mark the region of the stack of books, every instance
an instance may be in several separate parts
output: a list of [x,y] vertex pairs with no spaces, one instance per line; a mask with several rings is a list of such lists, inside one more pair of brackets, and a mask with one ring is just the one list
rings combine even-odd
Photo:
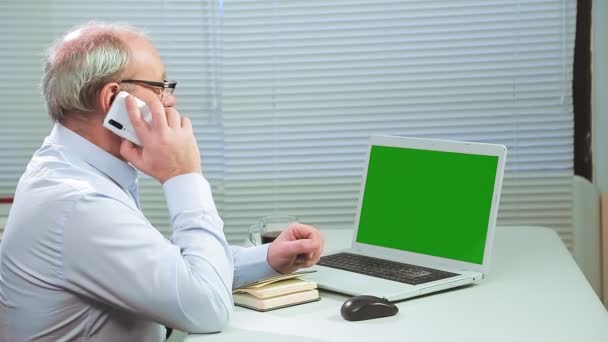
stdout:
[[233,297],[235,305],[248,308],[259,311],[267,311],[276,309],[320,300],[319,293],[315,282],[299,279],[300,276],[315,271],[303,271],[264,279],[256,282],[250,283],[233,290]]

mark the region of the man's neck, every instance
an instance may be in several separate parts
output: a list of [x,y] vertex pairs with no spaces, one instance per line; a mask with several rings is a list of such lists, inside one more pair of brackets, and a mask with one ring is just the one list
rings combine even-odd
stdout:
[[121,139],[102,126],[103,115],[89,114],[87,118],[79,115],[71,115],[59,122],[65,127],[86,139],[100,148],[118,158],[122,160],[123,158],[120,154]]

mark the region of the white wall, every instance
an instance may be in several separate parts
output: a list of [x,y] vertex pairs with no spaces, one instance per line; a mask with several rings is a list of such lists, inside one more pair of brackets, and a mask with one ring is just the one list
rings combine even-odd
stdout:
[[[592,127],[593,169],[594,183],[602,194],[604,206],[608,205],[605,201],[608,197],[608,69],[606,61],[608,61],[608,51],[607,47],[608,27],[606,20],[608,16],[608,3],[603,0],[593,0],[592,5],[592,73]],[[602,245],[604,249],[601,262],[602,272],[602,292],[605,304],[608,308],[608,264],[607,248],[608,242],[608,236],[602,236]],[[606,208],[603,208],[603,221],[606,221]],[[602,232],[608,232],[607,226]]]

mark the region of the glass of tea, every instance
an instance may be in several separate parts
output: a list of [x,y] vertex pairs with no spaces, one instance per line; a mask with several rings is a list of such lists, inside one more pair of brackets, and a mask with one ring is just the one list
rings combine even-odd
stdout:
[[272,215],[263,217],[255,224],[250,227],[249,232],[249,240],[254,245],[259,245],[272,242],[292,223],[297,222],[298,218],[290,215]]

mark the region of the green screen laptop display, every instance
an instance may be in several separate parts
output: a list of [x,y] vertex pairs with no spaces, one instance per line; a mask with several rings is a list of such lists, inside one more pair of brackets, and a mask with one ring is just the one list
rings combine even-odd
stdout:
[[365,185],[356,241],[362,243],[457,260],[478,264],[482,264],[498,163],[498,156],[492,156],[380,146],[372,146]]

